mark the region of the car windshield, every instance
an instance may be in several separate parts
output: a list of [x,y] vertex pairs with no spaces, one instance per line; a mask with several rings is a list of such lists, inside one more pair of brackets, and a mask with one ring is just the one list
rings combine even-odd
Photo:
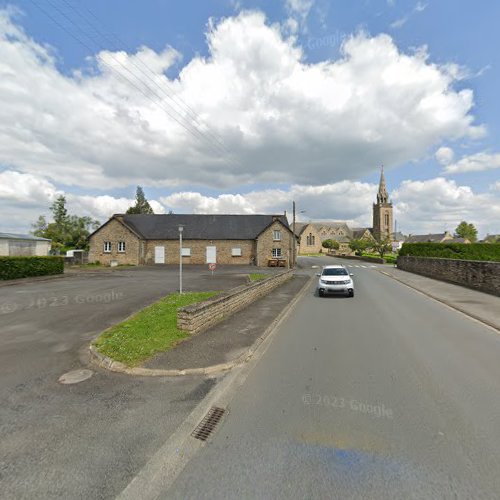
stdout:
[[346,269],[340,268],[332,268],[328,269],[324,269],[322,274],[324,275],[322,276],[333,276],[346,275],[348,274]]

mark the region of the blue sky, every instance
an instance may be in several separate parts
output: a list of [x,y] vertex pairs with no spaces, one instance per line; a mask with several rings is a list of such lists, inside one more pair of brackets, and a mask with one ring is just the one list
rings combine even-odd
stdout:
[[[24,35],[5,35],[3,46],[8,61],[14,49],[27,58],[42,46],[54,60],[38,62],[32,73],[16,80],[0,98],[11,104],[10,118],[17,123],[16,109],[24,109],[24,99],[15,108],[11,95],[34,94],[31,116],[50,115],[50,133],[32,129],[21,112],[15,138],[23,137],[23,146],[0,146],[0,175],[5,174],[0,185],[0,203],[12,211],[8,221],[0,221],[0,230],[26,229],[36,214],[44,212],[55,193],[66,193],[72,209],[104,219],[132,199],[136,184],[144,185],[147,196],[158,203],[158,210],[258,212],[290,210],[292,197],[306,207],[309,219],[345,219],[357,224],[370,225],[370,205],[382,162],[386,164],[387,187],[393,191],[397,214],[406,233],[454,228],[461,218],[476,223],[483,233],[500,232],[500,161],[497,83],[500,79],[498,18],[500,3],[489,0],[477,7],[472,2],[380,0],[336,1],[317,0],[235,1],[132,2],[81,0],[14,1],[0,3],[0,10],[7,12],[3,30],[19,29]],[[136,59],[158,67],[158,74],[194,111],[207,128],[224,143],[225,160],[215,159],[202,146],[188,143],[165,117],[165,104],[142,102],[134,88],[120,87],[105,70],[116,63],[118,49],[127,54],[126,66],[142,46],[150,52],[140,52]],[[311,95],[315,72],[327,65],[324,86],[318,84],[318,93],[327,92],[340,76],[360,98],[355,107],[342,98],[323,114],[308,112],[338,99],[334,91],[326,97]],[[131,112],[109,139],[105,116],[96,111],[94,124],[86,111],[102,102],[110,108],[102,113]],[[66,89],[55,102],[28,82],[47,75],[47,67],[55,86]],[[376,75],[377,66],[395,82],[394,96],[385,81],[379,90],[360,75]],[[409,101],[425,104],[427,115],[410,113]],[[92,146],[83,155],[80,139],[88,130]],[[142,136],[128,149],[136,138],[138,122],[155,136]],[[209,80],[206,101],[203,86],[194,80],[198,75]],[[102,67],[98,54],[102,49],[113,53]],[[67,130],[63,121],[68,109],[75,110]],[[87,37],[97,27],[106,37]],[[310,69],[306,87],[299,75]],[[372,46],[373,62],[362,56]],[[273,91],[286,81],[286,94]],[[10,183],[24,183],[21,195]],[[86,43],[84,48],[61,25]],[[54,110],[66,98],[68,108]],[[207,33],[218,55],[207,45]],[[263,14],[263,19],[252,17],[250,11]],[[233,97],[243,85],[240,101]],[[364,107],[361,95],[370,94]],[[141,149],[151,142],[144,157]],[[342,44],[351,39],[351,50]],[[10,127],[3,137],[14,133]],[[11,93],[17,83],[20,91]],[[255,88],[248,84],[255,77]]]

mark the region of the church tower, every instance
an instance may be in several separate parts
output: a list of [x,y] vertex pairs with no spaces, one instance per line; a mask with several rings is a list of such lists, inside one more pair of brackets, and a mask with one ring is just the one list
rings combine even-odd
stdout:
[[393,232],[393,206],[389,199],[386,186],[383,167],[382,166],[378,193],[377,196],[377,203],[373,203],[373,235],[378,241],[387,238],[392,240]]

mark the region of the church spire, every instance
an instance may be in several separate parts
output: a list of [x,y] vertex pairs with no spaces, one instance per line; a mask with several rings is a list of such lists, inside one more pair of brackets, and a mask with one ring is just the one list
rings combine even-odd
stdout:
[[384,168],[382,165],[381,172],[378,194],[377,195],[377,203],[379,204],[384,203],[388,203],[388,194],[387,192],[385,179],[384,172]]

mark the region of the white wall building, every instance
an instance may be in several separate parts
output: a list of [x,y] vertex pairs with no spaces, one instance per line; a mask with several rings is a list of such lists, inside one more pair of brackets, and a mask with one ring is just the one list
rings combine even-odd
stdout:
[[0,256],[48,256],[51,246],[51,240],[30,235],[22,234],[4,233],[0,233]]

